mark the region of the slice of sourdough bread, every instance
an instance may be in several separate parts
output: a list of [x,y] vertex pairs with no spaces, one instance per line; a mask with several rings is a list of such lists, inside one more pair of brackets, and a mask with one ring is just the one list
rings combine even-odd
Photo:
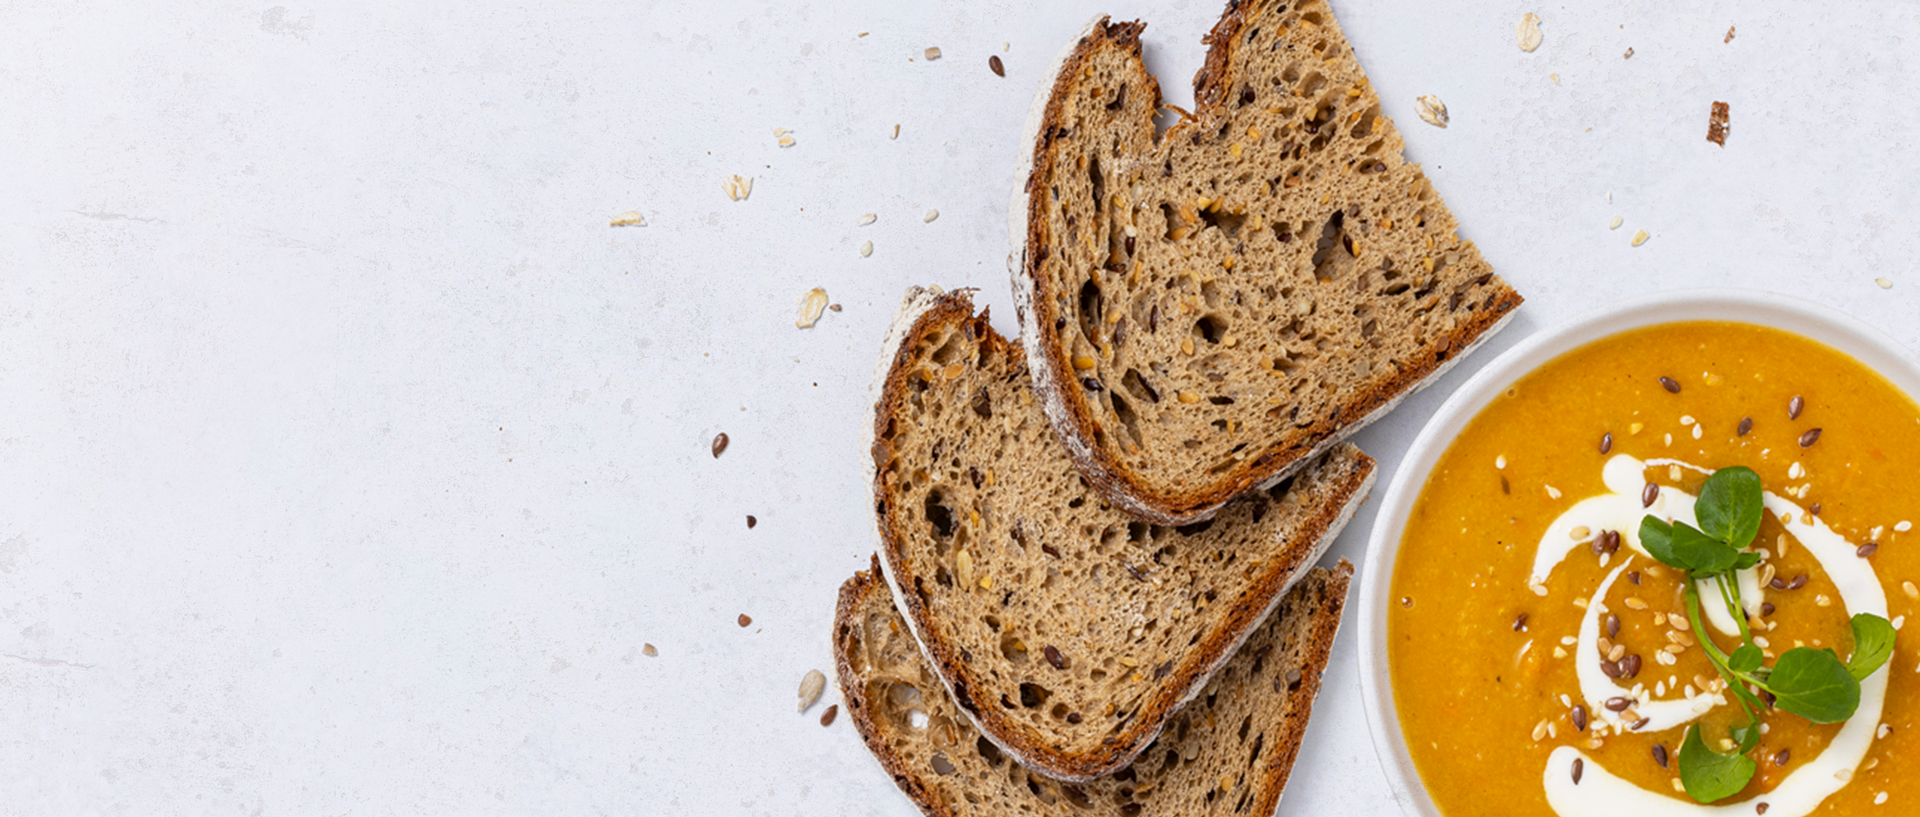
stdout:
[[1155,138],[1160,88],[1141,60],[1140,23],[1093,22],[1063,54],[1031,111],[1011,217],[1012,274],[1021,327],[1039,397],[1082,472],[1110,501],[1143,519],[1171,525],[1207,518],[1231,498],[1282,476],[1392,407],[1498,329],[1522,300],[1456,232],[1456,221],[1420,169],[1402,157],[1403,142],[1323,0],[1235,0],[1208,37],[1209,54],[1194,83],[1198,109]]
[[1135,762],[1111,775],[1082,783],[1063,783],[1037,775],[1015,763],[971,727],[917,649],[878,574],[877,558],[874,571],[858,573],[841,587],[833,629],[838,679],[849,716],[876,758],[904,792],[930,817],[988,814],[1062,816],[1162,814],[1272,815],[1295,761],[1340,617],[1351,569],[1344,561],[1333,571],[1313,569],[1297,584],[1195,701],[1180,711],[1166,733]]
[[1120,770],[1158,735],[1181,704],[1198,691],[1346,523],[1375,478],[1373,461],[1353,446],[1338,447],[1285,483],[1230,505],[1213,521],[1177,529],[1137,521],[1104,502],[1075,469],[1034,400],[1021,348],[997,335],[964,291],[943,295],[918,289],[909,291],[886,346],[871,429],[877,528],[886,570],[911,629],[963,713],[1022,765],[1061,779],[1086,780]]

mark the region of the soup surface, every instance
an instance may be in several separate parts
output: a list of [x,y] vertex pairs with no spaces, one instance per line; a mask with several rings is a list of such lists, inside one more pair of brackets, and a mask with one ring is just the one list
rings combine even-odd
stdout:
[[[1862,683],[1862,703],[1849,722],[1819,726],[1782,711],[1762,712],[1757,774],[1741,793],[1704,807],[1682,794],[1676,757],[1688,724],[1700,723],[1712,742],[1744,718],[1697,643],[1704,636],[1730,651],[1739,636],[1687,624],[1681,576],[1641,552],[1633,523],[1585,511],[1612,502],[1639,515],[1691,516],[1690,500],[1712,470],[1743,464],[1758,473],[1768,494],[1748,603],[1767,661],[1795,646],[1829,647],[1844,660],[1852,650],[1849,615],[1873,611],[1901,626],[1920,606],[1920,534],[1909,520],[1920,519],[1920,407],[1882,377],[1837,350],[1796,335],[1747,324],[1693,321],[1626,331],[1569,352],[1521,379],[1481,411],[1439,460],[1412,511],[1394,570],[1388,632],[1392,686],[1405,740],[1429,795],[1447,817],[1701,814],[1862,815],[1920,812],[1920,732],[1915,727],[1920,666],[1903,631],[1888,665]],[[1609,529],[1625,540],[1609,551]]]

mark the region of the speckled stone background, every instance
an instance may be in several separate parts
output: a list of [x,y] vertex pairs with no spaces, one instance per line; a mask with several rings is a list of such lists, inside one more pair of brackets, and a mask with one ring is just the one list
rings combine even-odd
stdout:
[[[835,587],[871,553],[858,431],[880,335],[907,284],[973,285],[1011,331],[1003,235],[1018,132],[1044,64],[1094,12],[1148,19],[1147,54],[1181,105],[1219,1],[1020,3],[347,3],[13,3],[0,8],[0,768],[0,814],[913,814],[843,719],[828,729],[792,710],[800,676],[830,666],[828,627]],[[1517,339],[1621,296],[1669,287],[1744,286],[1782,291],[1845,310],[1911,346],[1920,341],[1918,15],[1911,3],[1571,4],[1333,0],[1391,115],[1474,241],[1529,301],[1505,335],[1357,440],[1391,473],[1410,438],[1455,383]],[[1360,706],[1352,632],[1341,637],[1283,814],[1396,815]],[[796,302],[816,285],[845,307],[808,331],[793,327]],[[1367,507],[1328,557],[1358,558],[1372,520]],[[1417,95],[1438,94],[1453,113],[1445,131],[1413,115]],[[1540,50],[1518,51],[1513,28],[1527,10],[1544,20]],[[1726,147],[1704,141],[1712,101],[1731,104]],[[731,203],[720,186],[730,172],[755,177],[751,198]],[[717,461],[707,447],[721,430],[733,443]],[[628,209],[648,226],[609,228]]]

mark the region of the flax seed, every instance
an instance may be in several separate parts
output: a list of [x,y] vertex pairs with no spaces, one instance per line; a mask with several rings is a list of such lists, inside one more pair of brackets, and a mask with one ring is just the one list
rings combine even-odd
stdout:
[[1751,416],[1741,419],[1737,427],[1737,436],[1743,437],[1751,431],[1753,424]]
[[1783,748],[1772,757],[1773,762],[1776,767],[1785,767],[1790,761],[1791,754],[1789,748]]
[[1878,543],[1874,542],[1869,542],[1856,549],[1856,555],[1860,558],[1868,558],[1874,555],[1878,547]]
[[1787,407],[1789,419],[1797,419],[1804,409],[1804,398],[1800,395],[1796,395],[1790,399]]
[[1808,448],[1815,444],[1819,438],[1823,429],[1819,428],[1815,428],[1804,433],[1798,439],[1799,446],[1802,448]]
[[1514,621],[1511,628],[1516,632],[1525,631],[1528,615],[1522,612]]
[[1659,486],[1652,483],[1647,483],[1642,492],[1641,498],[1643,503],[1643,507],[1650,507],[1658,497],[1659,493]]
[[1656,743],[1651,751],[1654,760],[1663,770],[1669,767],[1669,757],[1667,748],[1661,743]]
[[1613,445],[1613,440],[1611,432],[1603,434],[1599,447],[1599,452],[1604,455],[1610,453]]
[[1583,773],[1584,763],[1582,759],[1576,758],[1573,762],[1571,770],[1572,781],[1576,786],[1580,783]]
[[1606,627],[1609,638],[1617,638],[1621,625],[1621,621],[1617,615],[1609,613],[1606,620]]
[[1663,376],[1657,379],[1661,386],[1670,393],[1678,394],[1681,390],[1681,385],[1676,381],[1669,377]]

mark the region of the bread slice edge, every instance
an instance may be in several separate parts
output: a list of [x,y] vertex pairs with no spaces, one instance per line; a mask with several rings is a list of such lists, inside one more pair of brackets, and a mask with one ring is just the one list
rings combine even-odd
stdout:
[[[1510,322],[1522,298],[1509,287],[1510,304],[1490,322],[1483,311],[1443,335],[1449,354],[1423,374],[1414,368],[1377,387],[1365,390],[1353,405],[1378,404],[1290,459],[1265,462],[1273,452],[1249,459],[1210,486],[1194,491],[1159,491],[1116,461],[1111,453],[1088,442],[1087,430],[1097,426],[1090,411],[1072,387],[1066,350],[1048,324],[1059,316],[1027,250],[1033,244],[1036,172],[1048,166],[1046,136],[1065,101],[1064,96],[1084,55],[1116,34],[1132,38],[1136,49],[1141,22],[1108,25],[1107,16],[1092,20],[1052,63],[1052,79],[1042,85],[1029,109],[1010,209],[1010,272],[1015,307],[1037,398],[1077,468],[1107,500],[1140,520],[1165,525],[1183,525],[1210,519],[1231,500],[1247,492],[1272,487],[1398,406],[1403,400],[1432,384]],[[1202,110],[1218,104],[1219,90],[1227,81],[1229,49],[1244,18],[1242,0],[1230,0],[1222,16],[1204,40],[1209,49],[1195,80],[1195,100]],[[1160,99],[1158,78],[1148,73],[1155,99]]]
[[873,530],[882,558],[882,572],[914,640],[948,694],[953,696],[977,730],[1028,769],[1062,780],[1082,782],[1116,772],[1134,760],[1160,734],[1177,711],[1195,697],[1339,535],[1369,495],[1379,473],[1376,461],[1354,448],[1360,479],[1340,490],[1337,500],[1317,505],[1299,525],[1303,531],[1318,531],[1309,547],[1294,550],[1294,558],[1270,567],[1256,585],[1271,584],[1264,607],[1255,613],[1230,616],[1196,648],[1199,663],[1187,662],[1176,669],[1168,691],[1144,704],[1121,733],[1099,755],[1073,755],[1056,751],[992,708],[969,705],[974,699],[955,680],[961,661],[950,646],[926,638],[922,620],[935,614],[902,586],[896,561],[902,559],[902,541],[890,536],[878,507],[883,500],[873,453],[897,362],[903,360],[913,339],[922,333],[922,324],[931,318],[964,320],[972,316],[972,303],[965,290],[943,295],[937,289],[910,288],[889,331],[866,428],[869,439],[866,471],[874,493]]

